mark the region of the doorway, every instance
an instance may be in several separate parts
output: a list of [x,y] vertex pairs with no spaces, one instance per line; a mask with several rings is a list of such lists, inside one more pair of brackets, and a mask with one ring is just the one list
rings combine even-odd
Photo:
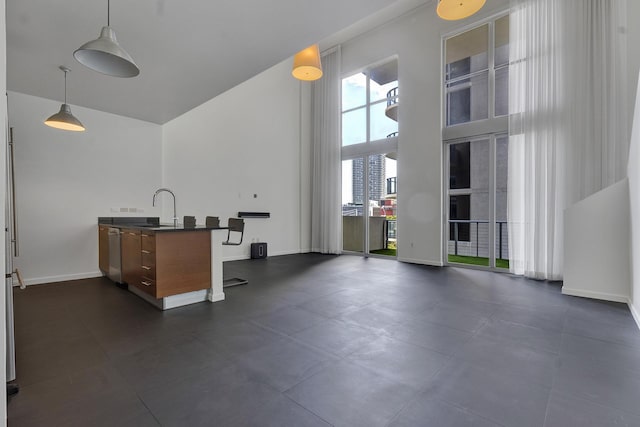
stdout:
[[447,198],[446,239],[447,262],[451,264],[464,264],[502,270],[509,268],[507,216],[508,136],[503,133],[447,142],[447,183],[446,194]]
[[371,154],[342,161],[342,206],[343,228],[343,251],[390,257],[397,257],[397,154],[393,152]]
[[343,248],[344,252],[359,253],[365,255],[396,257],[397,253],[397,165],[399,94],[397,59],[394,58],[366,68],[342,79],[342,192]]

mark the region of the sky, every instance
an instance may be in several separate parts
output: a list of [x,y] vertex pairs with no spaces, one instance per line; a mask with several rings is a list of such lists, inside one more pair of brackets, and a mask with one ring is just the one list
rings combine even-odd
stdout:
[[[366,142],[366,74],[358,73],[343,79],[342,84],[342,111],[354,109],[355,110],[343,114],[342,127],[343,146]],[[370,102],[383,101],[371,106],[371,140],[384,139],[389,134],[398,130],[398,123],[385,116],[386,102],[386,95],[389,90],[398,87],[398,82],[394,81],[381,86],[371,79],[370,84]],[[352,161],[342,161],[342,204],[353,202],[352,187]],[[387,158],[385,164],[385,178],[397,177],[396,160]]]

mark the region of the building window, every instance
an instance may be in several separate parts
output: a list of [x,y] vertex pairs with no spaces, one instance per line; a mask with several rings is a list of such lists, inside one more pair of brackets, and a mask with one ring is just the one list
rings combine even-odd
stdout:
[[506,233],[506,193],[508,140],[507,131],[509,63],[509,16],[505,15],[463,32],[444,39],[444,62],[443,66],[444,114],[443,140],[446,145],[445,168],[449,176],[444,189],[448,201],[446,223],[448,262],[481,265],[494,268],[508,268],[508,237]]
[[508,113],[508,58],[509,16],[505,16],[459,34],[445,39],[444,85],[445,89],[445,126],[447,127],[504,116]]
[[389,72],[383,67],[377,67],[373,69],[351,75],[342,80],[342,147],[384,139],[398,132],[397,113],[398,84],[397,77],[397,66],[394,60],[393,64],[394,72]]
[[343,249],[348,252],[355,252],[385,256],[395,256],[398,244],[396,231],[397,221],[396,208],[397,186],[398,113],[399,105],[398,70],[397,60],[394,59],[370,66],[360,72],[345,77],[342,81],[342,181]]
[[488,90],[489,72],[488,49],[489,23],[445,40],[446,62],[445,66],[446,120],[446,125],[450,126],[488,118]]

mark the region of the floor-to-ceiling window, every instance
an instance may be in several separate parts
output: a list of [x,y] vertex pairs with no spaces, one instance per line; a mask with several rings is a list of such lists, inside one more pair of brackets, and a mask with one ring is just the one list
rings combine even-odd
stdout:
[[343,244],[344,251],[385,256],[396,256],[397,246],[396,224],[397,176],[397,154],[399,93],[397,73],[397,62],[395,59],[369,67],[362,71],[349,75],[342,80],[342,188]]
[[508,136],[508,72],[509,50],[508,46],[509,24],[507,15],[480,24],[475,27],[444,38],[444,124],[443,128],[446,211],[445,241],[446,263],[474,265],[492,268],[508,268],[508,237],[506,223]]

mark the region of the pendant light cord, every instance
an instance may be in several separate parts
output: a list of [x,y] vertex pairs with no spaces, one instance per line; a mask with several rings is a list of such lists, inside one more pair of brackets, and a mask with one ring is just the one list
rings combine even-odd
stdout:
[[67,104],[67,72],[65,69],[64,74],[65,89],[64,92],[64,103]]
[[107,26],[110,26],[110,0],[108,0],[107,3],[108,4],[107,11],[108,13]]

